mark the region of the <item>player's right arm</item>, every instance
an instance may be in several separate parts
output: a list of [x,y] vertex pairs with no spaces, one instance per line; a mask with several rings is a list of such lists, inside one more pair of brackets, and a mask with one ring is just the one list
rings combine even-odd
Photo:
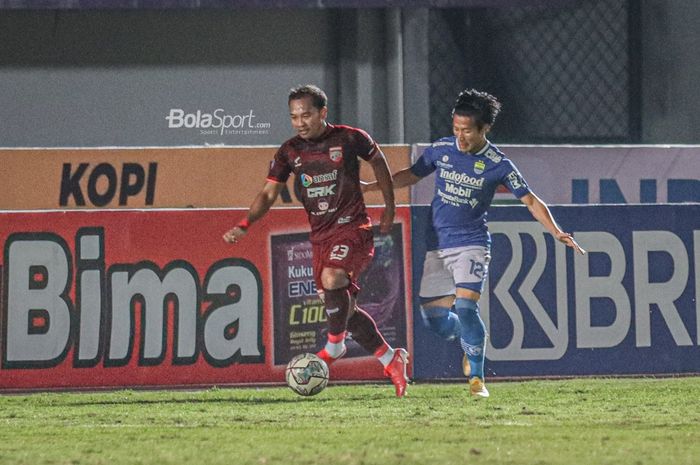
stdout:
[[[426,155],[429,150],[429,148],[416,162],[413,166],[400,170],[392,175],[393,181],[393,188],[396,189],[413,185],[419,181],[425,176],[434,170],[434,166]],[[379,187],[377,182],[362,182],[362,191],[365,192],[378,191]]]
[[234,227],[223,235],[224,242],[235,243],[246,235],[248,227],[267,213],[276,200],[285,185],[285,183],[275,181],[268,179],[262,190],[258,193],[250,207],[246,217]]
[[587,253],[574,239],[573,234],[563,231],[555,221],[547,205],[538,196],[530,192],[519,199],[525,204],[535,219],[539,222],[553,235],[555,239],[563,243],[578,253],[582,255]]

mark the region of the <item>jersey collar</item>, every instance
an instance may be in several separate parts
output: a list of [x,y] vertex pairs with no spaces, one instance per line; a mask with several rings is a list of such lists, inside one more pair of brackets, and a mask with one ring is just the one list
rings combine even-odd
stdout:
[[[477,152],[470,155],[479,156],[483,156],[489,148],[491,144],[489,140],[487,138],[484,147]],[[465,154],[468,152],[463,152],[460,147],[458,138],[454,135],[454,141],[455,147],[460,153]]]

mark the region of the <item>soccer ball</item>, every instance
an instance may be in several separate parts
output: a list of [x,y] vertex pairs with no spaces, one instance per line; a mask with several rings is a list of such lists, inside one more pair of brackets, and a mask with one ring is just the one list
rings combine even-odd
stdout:
[[285,372],[285,376],[287,384],[293,391],[302,396],[312,396],[317,394],[325,388],[328,382],[329,376],[329,370],[327,364],[320,358],[314,354],[310,353],[304,353],[298,355],[291,359],[286,368]]

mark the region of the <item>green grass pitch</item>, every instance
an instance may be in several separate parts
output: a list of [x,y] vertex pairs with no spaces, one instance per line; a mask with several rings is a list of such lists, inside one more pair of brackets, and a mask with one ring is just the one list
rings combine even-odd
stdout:
[[440,465],[445,464],[578,464],[687,465],[700,463],[700,377],[656,379],[590,379],[488,383],[492,398],[478,401],[470,399],[465,384],[411,384],[408,398],[395,399],[392,385],[331,386],[314,398],[301,398],[286,388],[243,388],[194,391],[125,391],[90,393],[53,393],[0,396],[0,464],[25,465],[56,464],[200,464],[204,465],[269,464],[309,465],[400,464]]

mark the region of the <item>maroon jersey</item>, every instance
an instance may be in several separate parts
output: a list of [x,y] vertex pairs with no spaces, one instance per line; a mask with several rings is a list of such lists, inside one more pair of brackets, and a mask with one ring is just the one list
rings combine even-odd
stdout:
[[306,140],[298,136],[288,140],[278,150],[271,165],[267,180],[283,183],[287,181],[291,172],[295,174],[298,189],[311,226],[310,240],[317,243],[324,241],[348,227],[370,227],[371,223],[366,211],[359,180],[359,157],[367,161],[371,160],[379,151],[378,146],[365,131],[347,126],[328,124],[325,132],[318,139]]

